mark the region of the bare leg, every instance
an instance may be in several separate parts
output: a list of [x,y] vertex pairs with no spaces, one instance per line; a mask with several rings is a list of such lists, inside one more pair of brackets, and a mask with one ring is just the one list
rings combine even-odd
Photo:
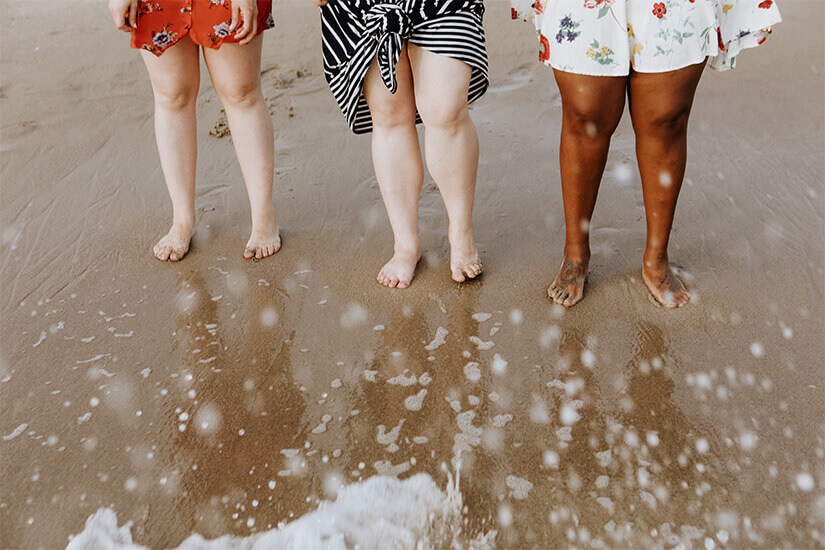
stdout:
[[425,152],[428,169],[439,188],[447,210],[449,221],[448,236],[451,248],[450,274],[454,280],[460,282],[477,277],[483,270],[473,238],[473,207],[478,165],[479,147],[476,129],[469,115],[467,96],[472,70],[466,63],[410,44],[408,48],[414,83],[416,104],[425,126]]
[[632,72],[629,81],[629,97],[631,114],[636,135],[636,151],[642,182],[646,215],[647,241],[643,261],[643,279],[656,300],[667,308],[679,307],[687,303],[690,297],[682,282],[675,276],[668,263],[667,249],[678,197],[685,173],[687,153],[687,124],[694,96],[704,67],[704,62],[676,71],[648,74]]
[[601,77],[581,75],[554,70],[555,76],[561,95],[563,111],[560,151],[561,182],[564,206],[566,236],[563,262],[559,272],[548,290],[548,295],[554,302],[569,307],[581,300],[590,257],[589,228],[607,158],[611,137],[622,116],[627,83],[626,77]]
[[153,252],[158,259],[176,261],[182,259],[189,249],[189,244],[195,228],[195,184],[197,151],[196,128],[196,102],[199,85],[199,50],[197,45],[187,37],[168,49],[159,58],[147,51],[140,51],[149,74],[154,94],[155,106],[155,132],[161,164],[173,208],[173,219],[171,229],[154,247]]
[[204,48],[204,56],[216,91],[224,106],[240,166],[246,185],[251,207],[252,231],[243,256],[248,259],[262,259],[275,253],[280,249],[281,241],[272,200],[274,165],[274,137],[270,113],[262,93],[260,75],[262,35],[258,35],[247,45],[233,43],[223,44],[219,50]]
[[391,94],[382,81],[377,64],[374,60],[364,79],[364,91],[373,121],[372,150],[374,169],[394,235],[394,255],[380,271],[376,279],[385,286],[402,289],[408,288],[421,255],[417,229],[418,206],[420,193],[423,182],[423,169],[418,137],[415,127],[415,102],[409,61],[405,47],[396,68],[397,87],[396,94]]

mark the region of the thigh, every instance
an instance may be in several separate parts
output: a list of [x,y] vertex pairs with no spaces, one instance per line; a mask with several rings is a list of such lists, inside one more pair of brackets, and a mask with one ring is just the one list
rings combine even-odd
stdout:
[[218,49],[204,48],[204,57],[214,86],[219,93],[226,92],[242,91],[249,92],[261,87],[261,65],[263,34],[258,34],[249,44],[225,43]]
[[421,47],[409,43],[408,47],[410,64],[414,83],[415,100],[422,117],[426,125],[429,112],[452,112],[465,109],[467,105],[469,85],[472,74],[472,68],[466,63],[460,60],[433,52]]
[[597,76],[585,75],[561,71],[554,68],[554,75],[560,94],[565,113],[588,121],[618,122],[624,109],[625,97],[627,89],[627,77]]
[[143,60],[149,74],[153,89],[157,92],[165,95],[174,94],[179,94],[184,91],[198,90],[199,82],[199,46],[186,36],[167,49],[160,57],[146,50],[140,50]]
[[415,115],[415,98],[413,90],[413,80],[407,46],[402,49],[395,71],[397,86],[395,94],[390,92],[383,81],[377,59],[374,59],[366,73],[363,84],[363,92],[375,124],[409,122],[414,123]]
[[631,113],[635,124],[639,122],[666,120],[678,117],[689,113],[697,87],[705,66],[704,62],[677,70],[661,73],[640,73],[632,70],[629,79],[628,93]]

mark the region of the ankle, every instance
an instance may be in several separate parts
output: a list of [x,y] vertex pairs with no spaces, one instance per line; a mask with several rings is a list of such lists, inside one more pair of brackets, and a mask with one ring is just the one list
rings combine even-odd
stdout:
[[173,216],[172,227],[178,229],[191,230],[195,228],[196,222],[195,215],[193,211],[192,213],[182,214],[174,213]]
[[394,245],[394,255],[409,256],[420,256],[420,247],[418,241],[406,241],[402,242],[396,241]]
[[276,223],[276,217],[274,208],[270,204],[268,207],[264,207],[259,209],[253,210],[252,215],[252,224],[253,228],[261,227],[260,228],[270,227]]
[[668,257],[667,250],[665,250],[647,248],[643,256],[643,264],[646,269],[654,269],[661,268],[668,265]]
[[564,257],[566,260],[570,259],[580,261],[588,261],[591,255],[589,244],[576,244],[566,243],[564,250]]
[[448,228],[448,236],[456,238],[463,238],[472,237],[473,231],[473,226],[472,219],[459,223],[449,223]]

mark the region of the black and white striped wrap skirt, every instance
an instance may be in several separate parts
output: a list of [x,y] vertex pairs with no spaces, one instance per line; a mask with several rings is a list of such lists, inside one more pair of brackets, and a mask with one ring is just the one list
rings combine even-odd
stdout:
[[468,102],[472,102],[484,94],[488,86],[488,63],[482,22],[484,11],[483,0],[331,0],[321,9],[324,72],[327,82],[352,131],[358,135],[372,131],[372,119],[363,91],[363,81],[370,65],[377,56],[382,81],[393,94],[397,88],[395,69],[403,47],[406,42],[436,53],[463,61],[471,67],[472,74],[468,92]]

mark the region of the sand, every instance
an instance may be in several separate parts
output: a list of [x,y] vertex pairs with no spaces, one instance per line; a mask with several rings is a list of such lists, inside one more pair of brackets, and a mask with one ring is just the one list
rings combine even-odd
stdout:
[[560,263],[563,229],[557,158],[561,107],[550,70],[538,64],[529,25],[510,21],[507,2],[489,0],[487,18],[492,88],[472,109],[482,147],[476,207],[477,236],[486,271],[479,281],[458,285],[449,279],[446,214],[429,177],[421,198],[422,261],[411,289],[398,292],[378,286],[373,277],[391,252],[391,237],[369,158],[370,137],[351,135],[321,76],[317,13],[308,2],[277,1],[277,28],[265,36],[264,85],[276,133],[276,197],[285,246],[275,257],[253,264],[241,258],[249,227],[247,199],[229,135],[219,136],[220,104],[206,78],[199,99],[198,229],[190,253],[180,264],[159,263],[150,248],[167,229],[171,212],[155,150],[150,85],[139,57],[113,27],[103,2],[3,0],[0,100],[2,347],[0,366],[1,547],[63,548],[99,508],[112,507],[121,526],[130,521],[134,543],[153,548],[175,547],[191,535],[248,537],[294,522],[345,487],[376,476],[429,475],[440,491],[460,468],[466,540],[494,531],[496,547],[814,547],[825,544],[825,368],[825,249],[823,4],[811,1],[782,1],[783,21],[766,44],[743,55],[734,73],[707,72],[700,86],[690,128],[690,159],[670,251],[696,301],[675,312],[652,305],[640,275],[644,228],[641,192],[627,117],[616,134],[593,224],[594,257],[584,301],[568,312],[548,302],[544,292]]

